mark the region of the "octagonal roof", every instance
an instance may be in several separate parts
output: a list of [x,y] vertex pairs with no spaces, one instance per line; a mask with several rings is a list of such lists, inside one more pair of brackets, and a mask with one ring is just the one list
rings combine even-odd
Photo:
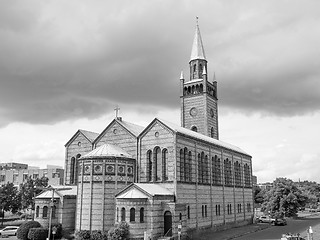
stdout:
[[109,144],[105,144],[101,146],[82,156],[80,159],[96,158],[115,157],[131,158],[133,157],[121,148],[115,145]]

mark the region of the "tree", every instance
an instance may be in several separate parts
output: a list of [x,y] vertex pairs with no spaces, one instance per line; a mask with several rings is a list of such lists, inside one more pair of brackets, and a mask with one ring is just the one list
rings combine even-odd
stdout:
[[308,198],[307,196],[302,193],[302,192],[292,180],[284,178],[278,178],[273,182],[273,186],[264,196],[264,202],[262,206],[262,210],[278,216],[280,215],[291,216],[296,216],[298,209],[302,206],[304,206]]
[[6,184],[1,186],[0,189],[0,209],[2,213],[2,220],[4,217],[4,211],[10,211],[14,213],[19,209],[19,202],[17,198],[17,190],[14,186],[13,183],[9,183],[9,182]]
[[43,188],[47,187],[48,183],[48,178],[44,177],[43,177],[40,179],[33,180],[30,176],[29,178],[27,178],[26,182],[20,185],[19,198],[20,196],[21,202],[21,209],[27,209],[29,208],[34,209],[34,197],[38,194],[43,190]]

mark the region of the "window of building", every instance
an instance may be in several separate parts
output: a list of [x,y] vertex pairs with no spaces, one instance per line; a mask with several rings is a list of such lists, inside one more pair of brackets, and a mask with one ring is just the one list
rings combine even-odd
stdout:
[[53,206],[52,209],[52,218],[56,218],[56,206]]
[[246,163],[244,166],[244,183],[245,187],[251,187],[251,173],[249,165]]
[[152,181],[152,152],[153,151],[149,150],[147,152],[147,179],[149,182]]
[[182,213],[179,213],[179,221],[183,220],[182,219]]
[[36,208],[36,218],[40,217],[39,216],[39,211],[40,207],[38,205]]
[[26,181],[28,178],[28,173],[23,173],[23,181]]
[[14,183],[18,182],[18,174],[14,174],[13,177],[13,181]]
[[214,128],[212,126],[211,131],[211,137],[214,138]]
[[48,216],[48,207],[46,206],[44,206],[43,209],[42,217],[45,218],[49,217]]
[[221,171],[220,158],[219,160],[216,154],[212,159],[212,181],[214,185],[221,185]]
[[204,217],[204,205],[202,205],[202,217]]
[[190,206],[188,206],[187,209],[187,218],[190,219]]
[[154,181],[156,181],[161,180],[162,172],[161,174],[162,169],[161,152],[160,148],[159,147],[155,147],[154,152],[154,161],[153,165],[155,169],[153,170],[154,176],[153,182]]
[[144,222],[144,208],[142,208],[144,207],[140,208],[140,221],[141,223]]
[[205,217],[207,217],[207,205],[203,206],[205,207]]
[[195,132],[197,132],[197,127],[196,126],[192,126],[191,130]]
[[130,222],[135,222],[135,208],[131,208],[130,211]]
[[169,180],[168,179],[168,168],[167,170],[168,164],[168,151],[167,149],[163,149],[162,153],[162,157],[163,173],[163,181]]
[[121,209],[121,221],[125,221],[125,219],[126,211],[124,207],[122,208]]
[[189,182],[192,182],[193,181],[192,176],[192,155],[191,151],[189,151],[188,158],[188,169],[189,167],[188,172],[189,177],[188,178]]
[[231,161],[230,162],[228,158],[227,157],[224,161],[224,167],[225,181],[225,185],[228,186],[232,186],[232,176]]
[[75,182],[75,177],[74,179],[75,175],[75,171],[74,173],[75,169],[75,157],[72,157],[70,161],[70,184],[74,184]]
[[116,208],[116,221],[119,222],[119,208]]
[[241,166],[239,162],[237,160],[234,164],[234,173],[235,181],[235,185],[239,187],[240,185],[241,187]]
[[209,167],[208,157],[206,154],[204,158],[203,175],[204,175],[203,182],[205,183],[209,183],[210,180],[209,171],[210,168]]

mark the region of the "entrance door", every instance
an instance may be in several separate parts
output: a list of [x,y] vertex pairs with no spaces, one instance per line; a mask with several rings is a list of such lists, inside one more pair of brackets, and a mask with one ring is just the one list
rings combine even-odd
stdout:
[[170,211],[166,211],[164,214],[164,236],[172,236],[172,215]]

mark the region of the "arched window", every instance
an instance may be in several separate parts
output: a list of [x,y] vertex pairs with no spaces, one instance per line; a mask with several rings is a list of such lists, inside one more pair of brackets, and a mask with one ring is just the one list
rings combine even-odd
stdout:
[[142,208],[144,207],[140,208],[140,221],[141,223],[144,222],[144,208]]
[[184,148],[184,154],[183,159],[184,157],[183,161],[184,165],[184,181],[186,182],[188,181],[189,173],[188,158],[187,160],[188,154],[188,149],[186,148]]
[[188,167],[189,165],[189,172],[188,170],[189,174],[189,178],[188,176],[189,182],[192,182],[193,181],[192,176],[192,155],[191,151],[189,151],[188,158],[188,163],[189,161]]
[[40,217],[39,216],[39,206],[37,206],[36,209],[36,218]]
[[203,69],[202,64],[200,64],[199,67],[200,77],[202,75]]
[[162,154],[162,158],[163,174],[163,181],[169,180],[168,179],[168,168],[167,170],[168,166],[168,151],[167,149],[163,149]]
[[154,176],[153,180],[154,182],[160,180],[161,180],[162,174],[162,166],[161,155],[161,151],[159,147],[155,147],[154,150],[154,160],[153,165],[154,167],[153,172]]
[[192,94],[195,94],[196,93],[195,88],[194,84],[193,86],[192,84]]
[[209,156],[205,155],[204,162],[203,170],[204,178],[204,183],[209,183],[209,168],[210,170],[209,165],[208,157]]
[[191,130],[195,132],[197,132],[197,127],[196,126],[192,126]]
[[244,166],[244,181],[245,187],[251,187],[251,179],[250,175],[251,176],[249,164],[248,166],[247,162]]
[[214,128],[212,126],[211,131],[211,137],[214,138]]
[[230,186],[232,186],[232,176],[231,161],[230,162],[228,158],[224,160],[224,169],[225,181],[225,185]]
[[79,165],[79,160],[78,162],[79,158],[80,160],[81,154],[77,154],[76,157],[76,159],[74,167],[74,184],[77,184],[78,180],[78,173],[79,169],[78,171]]
[[56,218],[56,206],[53,206],[52,209],[52,218]]
[[203,91],[203,84],[200,84],[200,87],[199,92],[202,93]]
[[188,206],[187,209],[187,218],[190,219],[190,206]]
[[204,205],[202,205],[202,217],[204,217]]
[[213,184],[217,185],[221,185],[221,173],[220,158],[219,160],[216,154],[212,160],[213,164],[212,171]]
[[183,163],[184,159],[184,153],[183,149],[180,149],[180,181],[183,181],[184,179],[184,161]]
[[235,184],[237,186],[241,186],[241,166],[239,162],[237,160],[234,164],[234,168]]
[[188,90],[188,94],[191,94],[191,87],[189,85]]
[[70,163],[70,184],[74,184],[75,182],[75,178],[74,180],[75,174],[75,157],[72,157]]
[[149,150],[147,152],[147,181],[150,181],[148,182],[152,181],[152,152],[153,151]]
[[46,206],[44,206],[43,209],[42,217],[45,218],[49,217],[48,216],[48,207]]
[[196,64],[194,64],[193,67],[193,71],[195,74],[196,70]]
[[199,93],[199,85],[197,83],[196,88],[196,93]]
[[198,157],[198,181],[200,184],[201,180],[201,155],[199,152]]
[[130,211],[130,222],[135,222],[135,208],[131,208]]
[[126,211],[124,207],[122,208],[121,209],[121,221],[125,221],[125,219]]

